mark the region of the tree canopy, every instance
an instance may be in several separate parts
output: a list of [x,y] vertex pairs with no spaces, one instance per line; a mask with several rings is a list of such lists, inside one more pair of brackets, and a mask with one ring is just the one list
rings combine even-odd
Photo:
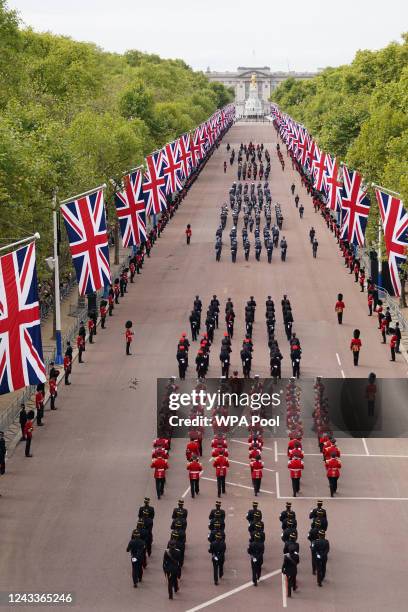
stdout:
[[[352,63],[335,68],[327,68],[311,80],[299,81],[287,79],[274,91],[272,99],[285,112],[304,125],[324,150],[339,157],[352,168],[361,172],[367,181],[376,183],[401,194],[407,207],[408,200],[408,34],[403,34],[401,43],[394,42],[379,51],[358,51]],[[372,196],[372,212],[367,232],[368,241],[375,241],[378,209]]]
[[4,0],[0,0],[0,239],[17,238],[39,231],[42,235],[38,245],[40,270],[44,274],[43,258],[50,254],[52,238],[51,223],[51,201],[53,190],[57,188],[61,199],[88,189],[118,177],[129,168],[141,163],[147,154],[207,119],[215,110],[233,99],[231,92],[221,84],[209,82],[202,72],[194,72],[182,59],[165,60],[156,55],[130,50],[122,55],[103,51],[94,44],[73,41],[69,38],[21,28],[17,13],[8,9]]

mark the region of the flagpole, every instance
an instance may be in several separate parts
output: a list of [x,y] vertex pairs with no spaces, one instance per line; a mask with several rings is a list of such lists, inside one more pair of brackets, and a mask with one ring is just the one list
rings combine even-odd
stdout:
[[57,191],[55,188],[53,195],[52,205],[53,213],[53,227],[54,271],[54,301],[55,323],[56,350],[55,357],[55,364],[60,365],[63,363],[62,352],[61,315],[60,294],[59,265],[59,242],[57,218]]
[[80,198],[85,197],[107,187],[106,183],[94,188],[87,191],[70,197],[63,200],[59,202],[60,205],[63,204],[76,200]]
[[5,246],[0,247],[0,251],[6,250],[15,246],[17,246],[26,242],[33,241],[40,239],[40,235],[37,231],[35,234],[26,238],[16,241]]
[[401,194],[398,193],[387,188],[381,186],[374,183],[371,183],[371,186],[378,189],[382,190],[387,193],[394,195],[400,198],[401,198]]

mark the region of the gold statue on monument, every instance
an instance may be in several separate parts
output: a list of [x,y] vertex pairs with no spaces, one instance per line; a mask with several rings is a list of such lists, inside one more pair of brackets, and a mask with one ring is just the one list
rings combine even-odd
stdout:
[[252,86],[256,86],[256,73],[253,73],[251,77],[251,84]]

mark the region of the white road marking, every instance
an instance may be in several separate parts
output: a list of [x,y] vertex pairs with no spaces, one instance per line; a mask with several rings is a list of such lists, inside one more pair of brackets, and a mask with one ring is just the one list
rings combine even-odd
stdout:
[[277,471],[275,475],[276,481],[276,493],[277,499],[280,499],[280,485],[279,474]]
[[361,438],[367,457],[368,456],[370,455],[367,444],[365,438]]
[[[249,447],[249,443],[248,442],[244,442],[240,440],[232,439],[231,438],[231,442],[233,442],[245,445],[245,446]],[[262,450],[274,450],[271,447],[263,446]]]
[[341,368],[341,361],[338,353],[336,353],[336,357],[338,362],[338,364]]
[[[244,584],[218,596],[199,605],[189,609],[185,612],[197,612],[222,600],[246,589],[254,585],[251,581]],[[260,582],[264,581],[271,577],[275,576],[281,573],[281,569],[270,572],[261,577],[259,581]]]
[[[242,465],[249,467],[249,465],[250,464],[235,460],[228,459],[230,463],[234,463]],[[263,470],[266,471],[275,472],[275,470],[267,468],[264,467]]]
[[342,368],[341,373],[343,378],[346,378],[345,374]]
[[[305,496],[301,495],[301,497],[295,499],[298,500],[316,500],[316,497],[322,500],[335,500],[369,501],[408,501],[408,497],[364,497],[342,496],[334,497],[326,496]],[[278,499],[288,499],[294,497],[291,495],[286,496],[279,496]]]
[[184,493],[183,493],[181,497],[183,498],[181,499],[184,499],[190,490],[190,487],[188,487]]
[[[372,454],[363,453],[365,454],[357,453],[342,453],[340,459],[343,457],[357,457],[362,458],[360,457],[381,458],[408,458],[408,455],[386,454]],[[322,457],[322,453],[304,453],[304,456],[315,456]],[[286,456],[286,453],[278,453],[282,456]]]
[[[253,487],[236,483],[231,482],[226,480],[226,484],[237,487],[253,490]],[[213,482],[217,482],[217,480],[213,478],[203,477],[201,477],[201,480],[204,480]],[[268,490],[260,489],[260,492],[267,493],[273,495],[274,495],[274,492]]]
[[281,582],[282,588],[282,604],[284,608],[287,608],[287,602],[286,583],[286,577],[283,573],[282,576]]
[[275,439],[274,444],[274,455],[275,461],[277,464],[278,460],[278,451],[277,442]]

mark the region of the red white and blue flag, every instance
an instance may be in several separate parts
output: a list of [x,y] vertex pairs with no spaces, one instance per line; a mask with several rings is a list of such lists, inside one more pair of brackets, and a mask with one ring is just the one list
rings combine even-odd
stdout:
[[376,188],[375,191],[381,217],[384,233],[384,238],[387,254],[390,274],[395,296],[400,296],[401,292],[401,283],[399,275],[399,270],[402,264],[406,262],[407,258],[408,242],[408,213],[400,199],[385,192],[380,189]]
[[342,183],[339,179],[339,163],[337,158],[333,157],[329,154],[326,154],[326,164],[324,172],[324,189],[326,194],[327,200],[326,206],[334,212],[339,211],[341,206],[341,195]]
[[43,358],[41,336],[35,252],[35,243],[33,242],[13,252],[0,257],[0,394],[8,393],[30,385],[46,382],[46,371]]
[[99,188],[92,193],[61,205],[60,210],[63,216],[68,236],[69,243],[78,282],[80,295],[85,295],[97,291],[101,288],[110,284],[111,278],[109,260],[109,253],[103,193],[103,188]]
[[299,142],[297,150],[297,158],[301,165],[305,166],[306,162],[309,145],[309,136],[306,129],[302,126],[299,126]]
[[321,150],[316,143],[315,147],[314,158],[312,164],[312,170],[314,182],[314,186],[316,190],[321,191],[323,190],[324,178],[325,173],[327,170],[327,154],[322,150]]
[[190,134],[190,147],[193,167],[196,167],[203,156],[203,147],[205,142],[205,138],[201,138],[201,127],[199,126],[194,132]]
[[165,195],[166,180],[163,173],[164,167],[164,160],[163,151],[162,149],[146,156],[146,162],[147,168],[144,177],[143,186],[142,186],[146,204],[146,215],[158,214],[167,208],[166,193]]
[[124,187],[122,191],[115,193],[115,204],[117,216],[119,221],[122,238],[123,247],[137,246],[146,241],[146,209],[142,189],[142,184],[143,178],[141,169],[137,168],[132,172],[124,176]]
[[355,171],[349,169],[343,164],[343,186],[341,194],[341,223],[340,236],[351,244],[362,247],[365,241],[365,233],[370,207],[370,201],[367,194],[367,190],[363,185],[363,179],[361,174]]
[[163,172],[166,182],[165,188],[166,194],[171,194],[177,192],[182,189],[182,182],[183,176],[182,163],[180,155],[180,151],[179,140],[177,140],[167,144],[163,147],[163,164],[164,162]]
[[192,156],[190,146],[190,134],[185,132],[178,140],[180,151],[180,155],[181,167],[185,180],[190,176],[192,169]]

